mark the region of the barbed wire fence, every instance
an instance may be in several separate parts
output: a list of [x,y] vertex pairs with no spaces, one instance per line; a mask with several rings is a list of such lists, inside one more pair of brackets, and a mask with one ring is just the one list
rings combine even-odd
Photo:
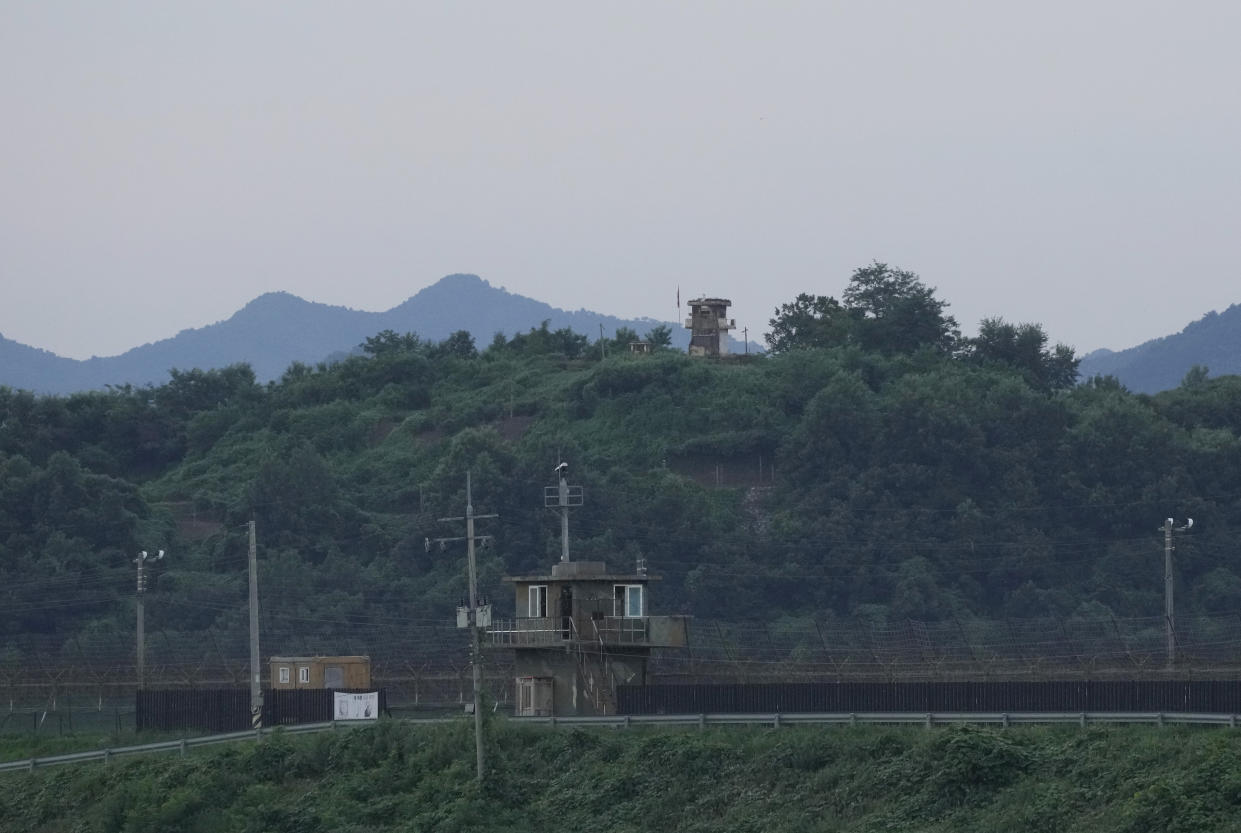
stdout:
[[651,671],[662,682],[737,682],[862,680],[1117,678],[1233,678],[1241,676],[1241,613],[1178,619],[1176,633],[1177,663],[1167,666],[1165,620],[1161,617],[1086,619],[1073,617],[1032,619],[919,621],[872,623],[817,618],[775,623],[743,623],[692,619],[688,648],[673,652],[657,652]]
[[[882,622],[845,621],[828,615],[765,623],[690,618],[686,648],[652,650],[648,683],[726,683],[943,680],[960,679],[1241,679],[1241,612],[1178,619],[1176,632],[1177,662],[1167,665],[1164,618],[1160,617],[1088,619],[1062,618]],[[424,621],[412,624],[389,621],[321,621],[314,631],[295,621],[264,624],[264,645],[280,646],[267,655],[366,655],[371,658],[373,684],[387,689],[389,702],[402,709],[445,709],[471,699],[468,641],[453,622]],[[58,713],[68,702],[81,709],[132,706],[137,674],[133,634],[113,632],[70,636],[29,633],[7,635],[0,644],[0,714],[36,709]],[[149,688],[213,688],[246,686],[249,659],[247,634],[243,630],[179,632],[165,629],[148,632],[145,673]],[[512,703],[514,665],[512,651],[491,646],[485,656],[486,689],[501,707]]]

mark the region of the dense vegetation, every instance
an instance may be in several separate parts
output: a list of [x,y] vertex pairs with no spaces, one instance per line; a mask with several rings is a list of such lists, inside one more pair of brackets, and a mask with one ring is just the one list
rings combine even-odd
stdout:
[[512,604],[500,576],[544,568],[559,556],[558,523],[542,507],[542,491],[562,458],[588,498],[573,517],[574,555],[630,568],[640,556],[664,579],[656,603],[661,611],[730,619],[809,615],[887,619],[1152,616],[1162,613],[1162,520],[1195,517],[1194,533],[1177,541],[1178,610],[1189,615],[1241,608],[1241,571],[1234,541],[1241,524],[1241,378],[1191,374],[1180,388],[1156,396],[1134,395],[1107,377],[1072,386],[1077,360],[1035,326],[986,321],[977,339],[962,339],[943,302],[911,274],[876,263],[857,272],[841,300],[806,295],[778,310],[772,324],[773,355],[721,362],[694,360],[666,348],[646,357],[627,354],[628,331],[606,344],[544,326],[479,349],[468,332],[434,343],[388,330],[365,341],[365,354],[335,364],[291,365],[279,381],[259,385],[249,367],[175,371],[164,385],[51,398],[0,388],[0,634],[130,633],[134,554],[164,548],[171,554],[153,569],[147,627],[172,639],[244,630],[246,521],[257,520],[267,614],[303,622],[302,629],[328,637],[359,622],[449,618],[463,590],[461,551],[424,548],[424,538],[463,533],[434,519],[463,513],[465,471],[472,471],[476,509],[501,515],[479,530],[495,535],[496,547],[481,553],[481,585],[503,611]]
[[828,728],[687,731],[574,731],[498,726],[489,732],[490,778],[480,787],[474,779],[473,748],[467,723],[429,728],[389,722],[370,728],[205,751],[182,758],[147,758],[7,775],[9,788],[0,793],[0,830],[104,833],[266,831],[489,831],[584,830],[617,831],[1074,831],[1138,833],[1241,830],[1241,746],[1227,729],[1192,731],[1154,728],[986,730],[965,727],[940,729]]

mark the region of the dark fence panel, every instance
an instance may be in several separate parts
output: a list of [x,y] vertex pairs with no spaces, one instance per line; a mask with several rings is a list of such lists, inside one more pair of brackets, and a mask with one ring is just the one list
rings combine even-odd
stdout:
[[169,730],[198,729],[215,732],[239,731],[250,727],[250,693],[248,689],[158,690],[144,690],[137,691],[135,725],[138,730]]
[[[136,694],[136,729],[174,730],[195,729],[216,732],[241,731],[252,727],[249,689],[209,689],[141,690]],[[307,689],[269,690],[263,692],[263,725],[267,727],[305,723],[325,722],[333,719],[334,689]],[[387,714],[387,699],[385,689],[339,690],[343,693],[362,693],[378,691],[380,712]]]
[[1066,681],[947,681],[729,684],[678,684],[617,687],[617,711],[622,714],[772,713],[817,712],[1061,712],[1065,711],[1164,712],[1201,712],[1241,714],[1241,680],[1211,681],[1142,680]]
[[342,693],[362,693],[378,691],[380,713],[384,714],[388,713],[386,689],[295,689],[267,690],[264,695],[264,726],[270,726],[322,722],[333,720],[334,694],[338,691]]

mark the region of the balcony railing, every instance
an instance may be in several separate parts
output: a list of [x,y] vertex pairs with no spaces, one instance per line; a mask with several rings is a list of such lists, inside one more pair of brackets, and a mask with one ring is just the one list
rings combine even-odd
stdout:
[[514,619],[493,619],[491,628],[487,632],[487,637],[491,645],[519,647],[538,647],[566,643],[571,638],[570,630],[564,617],[535,617]]
[[686,627],[684,616],[630,617],[579,617],[542,617],[507,619],[495,619],[487,633],[489,643],[496,646],[521,647],[548,647],[557,645],[572,644],[574,640],[607,645],[641,645],[655,647],[679,647],[685,644]]

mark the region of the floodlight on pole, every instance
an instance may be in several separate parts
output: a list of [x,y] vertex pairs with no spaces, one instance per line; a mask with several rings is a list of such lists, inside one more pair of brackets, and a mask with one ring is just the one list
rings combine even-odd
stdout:
[[137,565],[136,586],[136,666],[138,689],[144,688],[145,680],[145,655],[144,600],[147,582],[145,571],[145,565],[147,561],[158,561],[164,557],[165,551],[161,549],[156,556],[150,556],[147,551],[142,551],[132,561]]
[[1166,518],[1161,528],[1164,533],[1165,549],[1164,569],[1165,603],[1166,653],[1168,669],[1173,667],[1176,659],[1174,602],[1174,588],[1172,562],[1173,542],[1173,532],[1185,532],[1193,528],[1194,522],[1192,518],[1188,518],[1184,525],[1175,528],[1173,518]]

